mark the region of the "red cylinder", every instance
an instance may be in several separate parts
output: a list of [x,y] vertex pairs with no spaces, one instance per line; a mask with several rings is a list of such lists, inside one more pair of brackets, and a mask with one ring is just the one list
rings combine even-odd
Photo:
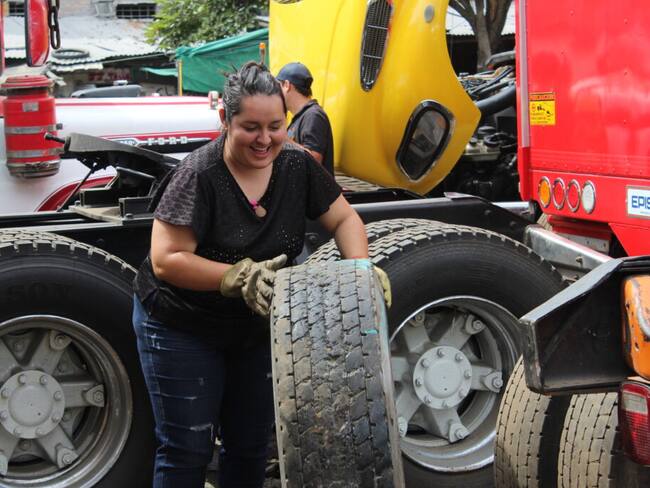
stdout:
[[49,176],[57,173],[60,165],[60,155],[62,151],[60,144],[54,141],[44,139],[46,133],[56,134],[57,129],[55,109],[55,101],[49,92],[53,82],[43,75],[32,75],[9,77],[2,87],[6,92],[7,96],[3,101],[3,107],[5,123],[4,128],[6,146],[7,164],[10,173],[14,176],[26,178]]

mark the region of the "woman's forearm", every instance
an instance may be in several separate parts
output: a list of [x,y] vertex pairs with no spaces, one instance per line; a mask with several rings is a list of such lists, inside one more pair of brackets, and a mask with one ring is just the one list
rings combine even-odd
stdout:
[[368,258],[368,243],[364,225],[360,218],[356,213],[352,213],[345,218],[336,228],[334,232],[334,238],[342,257],[347,259],[354,258]]
[[160,279],[174,286],[181,288],[199,291],[219,290],[223,274],[232,266],[224,263],[212,261],[187,251],[179,251],[167,254],[162,258],[152,263],[154,274]]

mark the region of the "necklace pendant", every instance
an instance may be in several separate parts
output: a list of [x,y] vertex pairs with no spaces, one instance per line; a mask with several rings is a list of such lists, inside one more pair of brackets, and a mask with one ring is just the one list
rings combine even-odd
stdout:
[[254,209],[254,212],[257,217],[261,218],[265,217],[267,213],[266,209],[258,204]]

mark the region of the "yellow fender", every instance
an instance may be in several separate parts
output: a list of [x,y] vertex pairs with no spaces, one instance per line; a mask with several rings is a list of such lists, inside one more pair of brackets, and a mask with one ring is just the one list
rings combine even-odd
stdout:
[[[480,119],[480,113],[461,86],[453,70],[447,50],[445,24],[448,0],[304,0],[291,3],[279,3],[272,0],[270,6],[270,67],[275,74],[286,62],[299,61],[307,65],[314,77],[313,92],[330,117],[334,138],[334,157],[336,169],[348,175],[388,187],[400,187],[424,194],[436,186],[450,171],[463,152]],[[407,125],[417,107],[428,100],[450,115],[450,130],[432,166],[414,178],[401,168],[397,156]],[[368,8],[378,3],[393,9],[381,67],[373,85],[364,90],[360,75],[362,45]]]

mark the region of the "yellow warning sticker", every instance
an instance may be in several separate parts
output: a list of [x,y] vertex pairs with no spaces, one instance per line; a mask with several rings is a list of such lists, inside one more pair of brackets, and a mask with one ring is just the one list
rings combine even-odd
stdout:
[[555,125],[556,116],[555,97],[555,93],[551,92],[547,92],[543,93],[531,93],[529,96],[529,106],[530,124],[533,125],[544,126]]

